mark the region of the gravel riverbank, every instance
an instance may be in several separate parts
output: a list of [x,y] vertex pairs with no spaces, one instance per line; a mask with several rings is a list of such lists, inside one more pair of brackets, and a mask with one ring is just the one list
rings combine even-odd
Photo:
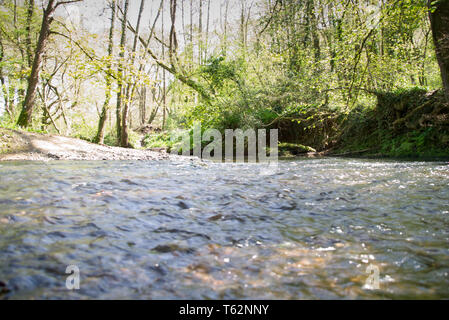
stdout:
[[183,157],[168,154],[164,152],[158,152],[147,150],[130,149],[93,144],[86,141],[74,138],[45,134],[26,132],[8,129],[0,128],[0,161],[14,161],[27,160],[40,161],[63,160],[88,160],[92,161],[99,160],[165,160],[176,159],[178,160]]

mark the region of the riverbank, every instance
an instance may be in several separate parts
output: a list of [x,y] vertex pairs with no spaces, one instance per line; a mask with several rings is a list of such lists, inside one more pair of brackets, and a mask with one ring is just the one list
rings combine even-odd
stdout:
[[308,120],[299,123],[288,120],[298,118],[300,114],[290,114],[289,118],[275,123],[273,128],[279,129],[281,139],[288,148],[280,148],[280,154],[291,151],[293,146],[297,146],[297,152],[305,153],[311,148],[328,156],[341,156],[346,157],[371,158],[420,159],[449,159],[449,106],[441,90],[428,91],[422,88],[413,88],[396,90],[391,92],[372,92],[378,103],[361,104],[356,106],[346,113],[339,110],[326,110],[327,114],[333,114],[328,118],[316,118],[314,111],[306,115]]
[[[413,88],[390,92],[376,92],[377,104],[366,106],[357,106],[348,113],[334,112],[334,115],[325,121],[310,116],[308,121],[299,123],[290,120],[276,121],[269,129],[279,129],[279,157],[284,158],[309,157],[321,157],[325,156],[338,157],[415,159],[423,160],[431,159],[449,159],[449,106],[441,90],[429,92],[421,88]],[[140,139],[140,144],[149,150],[129,149],[94,144],[84,140],[54,135],[0,128],[0,160],[162,160],[171,158],[170,151],[176,144],[171,138],[170,132],[150,132]],[[290,118],[300,117],[293,113]]]
[[360,106],[355,108],[347,115],[342,118],[338,131],[335,136],[334,153],[343,154],[355,154],[366,157],[419,158],[449,158],[449,104],[445,101],[444,94],[441,90],[429,91],[419,88],[413,88],[387,92],[376,92],[377,104],[371,107]]
[[62,160],[161,160],[178,159],[181,157],[174,156],[163,152],[158,152],[146,150],[130,149],[93,144],[86,141],[74,138],[60,136],[48,134],[34,133],[9,129],[0,128],[0,161],[13,161],[28,160],[39,161]]
[[[109,146],[94,144],[81,139],[54,135],[8,129],[0,127],[0,161],[41,161],[64,160],[106,161],[119,160],[173,160],[186,159],[186,157],[172,155],[167,152],[168,147],[151,148],[151,150],[131,149]],[[379,152],[379,149],[361,149],[356,146],[352,146],[352,148],[332,149],[317,151],[299,144],[287,143],[283,143],[279,145],[279,156],[281,159],[290,160],[297,158],[348,157],[371,159],[392,158],[398,159],[435,160],[444,160],[449,159],[449,154],[436,154],[422,155],[410,153],[406,155],[395,155]]]
[[[377,102],[371,101],[365,105],[361,104],[344,113],[341,108],[333,108],[326,106],[311,109],[302,114],[295,111],[271,119],[264,125],[264,129],[277,129],[279,134],[279,154],[280,158],[315,157],[329,156],[336,157],[381,158],[429,160],[436,159],[449,159],[449,104],[445,101],[444,94],[441,90],[428,91],[418,87],[400,89],[390,92],[373,92]],[[174,143],[170,138],[170,132],[150,132],[140,141],[146,148],[162,148],[168,150],[174,147]],[[204,146],[210,142],[204,140]]]

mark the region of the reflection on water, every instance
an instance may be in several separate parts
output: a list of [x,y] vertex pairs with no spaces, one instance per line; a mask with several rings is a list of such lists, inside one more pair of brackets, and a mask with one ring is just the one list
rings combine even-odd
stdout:
[[[276,176],[262,176],[255,164],[200,164],[192,162],[96,162],[6,163],[0,165],[0,281],[7,286],[0,298],[128,298],[147,299],[168,298],[201,299],[208,298],[227,299],[234,298],[285,299],[322,298],[449,298],[449,166],[444,163],[428,163],[336,159],[282,162]],[[65,287],[67,265],[78,265],[81,272],[81,290],[69,292]],[[368,265],[378,266],[380,290],[367,290]]]

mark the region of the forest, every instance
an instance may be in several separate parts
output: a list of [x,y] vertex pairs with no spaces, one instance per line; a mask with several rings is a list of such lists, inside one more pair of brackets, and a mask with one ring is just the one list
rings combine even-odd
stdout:
[[401,0],[142,0],[75,1],[2,0],[0,10],[0,110],[2,127],[77,137],[94,143],[131,148],[171,148],[170,134],[178,130],[190,130],[198,121],[204,129],[279,129],[280,150],[295,155],[311,151],[330,151],[336,154],[420,157],[449,155],[449,22],[449,1]]
[[[247,315],[270,317],[289,309],[275,306],[272,300],[449,299],[449,0],[0,0],[0,300],[152,300],[166,318],[240,316],[240,307]],[[210,300],[231,300],[231,305],[220,303],[212,310]],[[11,304],[14,314],[27,309]],[[304,309],[291,303],[293,315]],[[158,300],[177,300],[179,305],[162,303]],[[119,307],[129,317],[129,308]]]

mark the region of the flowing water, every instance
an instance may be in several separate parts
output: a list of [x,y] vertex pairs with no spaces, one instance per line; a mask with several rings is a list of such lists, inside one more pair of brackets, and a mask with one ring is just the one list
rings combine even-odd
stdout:
[[[276,174],[261,175],[259,165],[182,162],[102,162],[0,163],[0,282],[0,298],[13,299],[49,298],[80,299],[284,299],[449,298],[449,165],[443,162],[411,162],[341,159],[282,161]],[[72,291],[66,288],[66,267],[75,264],[80,270],[80,289]]]

